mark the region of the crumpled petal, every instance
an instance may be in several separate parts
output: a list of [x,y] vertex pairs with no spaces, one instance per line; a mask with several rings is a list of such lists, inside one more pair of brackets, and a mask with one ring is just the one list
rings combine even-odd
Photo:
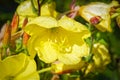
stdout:
[[109,63],[110,63],[111,60],[110,57],[108,50],[105,46],[99,43],[95,43],[97,44],[94,44],[93,52],[94,54],[93,59],[95,63],[95,66],[100,67],[101,66],[105,66]]
[[100,16],[102,20],[101,19],[100,23],[96,24],[95,27],[99,29],[99,30],[104,32],[107,31],[111,32],[112,30],[110,24],[111,23],[109,11],[110,11],[110,7],[112,7],[108,4],[107,4],[100,2],[94,2],[87,5],[83,6],[82,5],[79,11],[79,13],[86,21],[90,22],[90,19],[97,16]]

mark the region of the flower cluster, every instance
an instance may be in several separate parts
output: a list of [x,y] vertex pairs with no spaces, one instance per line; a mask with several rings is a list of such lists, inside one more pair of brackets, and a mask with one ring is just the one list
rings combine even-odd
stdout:
[[[36,62],[39,63],[44,62],[44,64],[50,64],[49,66],[51,70],[51,72],[58,74],[68,73],[69,72],[79,70],[85,74],[83,75],[86,75],[91,72],[100,71],[105,68],[107,64],[109,64],[111,60],[109,52],[107,48],[103,43],[97,42],[97,38],[92,37],[97,35],[98,34],[93,31],[103,32],[107,32],[106,31],[110,32],[112,31],[111,24],[111,17],[110,12],[112,7],[117,6],[119,4],[115,1],[109,4],[107,4],[100,2],[94,2],[86,5],[80,6],[76,6],[75,8],[75,4],[73,4],[74,8],[72,8],[71,11],[66,12],[68,13],[60,13],[55,10],[55,3],[53,2],[49,3],[45,3],[41,5],[37,4],[37,0],[26,0],[19,5],[13,18],[11,25],[7,25],[7,27],[5,27],[6,31],[3,31],[4,35],[2,39],[1,37],[0,48],[1,52],[0,56],[0,80],[11,80],[9,79],[16,80],[39,80],[39,76],[37,71],[36,70],[35,56],[37,56],[41,62]],[[81,22],[74,19],[77,16],[79,16],[87,21],[86,24]],[[87,23],[88,24],[92,26],[95,26],[95,30],[91,30],[89,25],[88,27]],[[20,41],[21,37],[23,41]],[[24,52],[25,53],[20,53],[20,52]],[[4,45],[6,46],[8,47],[4,47]],[[117,21],[119,21],[118,18]]]

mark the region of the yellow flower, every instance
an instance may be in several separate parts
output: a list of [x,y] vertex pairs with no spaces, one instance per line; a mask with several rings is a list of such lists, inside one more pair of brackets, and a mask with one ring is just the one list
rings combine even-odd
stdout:
[[[87,5],[83,6],[80,7],[79,14],[87,21],[91,23],[92,23],[91,20],[92,18],[92,21],[96,23],[97,21],[97,24],[95,24],[95,27],[101,31],[103,32],[107,31],[111,32],[112,30],[110,24],[111,26],[111,21],[109,11],[110,13],[110,8],[116,5],[117,5],[116,1],[114,1],[110,4],[106,4],[101,2],[94,2]],[[96,18],[94,17],[98,17],[101,19]]]
[[[37,0],[33,0],[33,3],[31,3],[31,0],[28,0],[23,2],[18,6],[16,11],[19,16],[19,26],[22,27],[23,22],[26,17],[28,18],[28,21],[30,21],[38,16],[38,7]],[[52,3],[45,3],[45,4],[41,6],[41,12],[40,10],[41,14],[40,12],[41,16],[48,16],[57,17],[58,13],[55,11],[55,7],[56,7],[54,2],[50,2]],[[34,9],[33,7],[34,4]]]
[[90,36],[90,32],[89,31],[85,26],[78,22],[77,22],[74,20],[65,16],[63,17],[59,20],[58,21],[54,18],[50,17],[40,16],[33,20],[29,23],[28,24],[25,28],[25,32],[29,34],[31,36],[29,40],[28,41],[28,48],[30,55],[34,58],[36,51],[38,54],[39,58],[43,61],[47,63],[50,63],[55,61],[58,60],[64,63],[65,64],[74,64],[79,63],[81,57],[89,55],[89,49],[87,45],[84,41],[83,39],[88,37]]
[[82,70],[83,71],[85,71],[85,75],[86,75],[91,72],[99,71],[103,71],[104,68],[105,70],[105,68],[110,62],[111,61],[110,56],[108,50],[103,44],[97,43],[95,44],[94,44],[92,52],[93,54],[93,59],[92,57],[93,61],[93,62],[88,63],[87,67],[83,67]]
[[39,75],[36,70],[36,65],[35,61],[30,59],[29,57],[22,53],[21,53],[17,55],[10,56],[1,61],[0,62],[0,80],[39,80]]
[[94,54],[93,59],[96,67],[103,67],[110,63],[111,60],[110,57],[108,49],[102,44],[98,43],[97,43],[95,44],[94,45],[93,52]]

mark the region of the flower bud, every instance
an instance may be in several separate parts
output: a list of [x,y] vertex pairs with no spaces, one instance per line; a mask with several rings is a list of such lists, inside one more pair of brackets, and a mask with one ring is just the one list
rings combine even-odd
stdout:
[[9,22],[7,22],[6,25],[5,31],[2,42],[4,47],[7,47],[9,45],[11,38],[11,27]]
[[19,17],[17,13],[15,13],[12,20],[11,25],[12,29],[11,32],[12,34],[16,32],[18,28],[19,21]]
[[[27,46],[25,45],[27,45],[28,38],[29,40],[29,36],[25,31],[23,34],[23,45]],[[25,26],[28,22],[28,18],[25,18],[23,24],[22,28],[26,27]]]

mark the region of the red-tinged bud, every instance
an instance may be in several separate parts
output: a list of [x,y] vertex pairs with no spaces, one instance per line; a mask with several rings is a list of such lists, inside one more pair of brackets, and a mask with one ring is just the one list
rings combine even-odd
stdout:
[[72,3],[70,5],[70,9],[73,10],[75,8],[76,0],[72,0]]
[[75,6],[74,9],[71,10],[71,11],[67,16],[71,18],[75,18],[78,14],[78,12],[80,8],[79,6]]
[[17,13],[15,13],[12,20],[11,24],[12,30],[11,34],[12,32],[12,34],[16,32],[18,28],[19,21],[19,17]]
[[28,22],[28,18],[25,18],[23,23],[22,27],[23,29]]
[[4,36],[2,42],[4,47],[7,47],[9,45],[11,38],[11,27],[9,22],[7,22],[6,25]]
[[2,27],[0,31],[0,44],[2,40],[3,39],[6,27],[6,22]]
[[90,20],[90,23],[94,25],[98,24],[101,20],[101,17],[99,16],[94,16],[96,17],[92,17]]
[[27,45],[28,39],[29,39],[29,35],[28,34],[24,32],[23,37],[23,45]]
[[70,3],[70,8],[71,12],[68,14],[66,15],[69,17],[73,19],[77,16],[78,12],[80,7],[78,6],[76,6],[76,0],[72,0],[71,5]]
[[[29,37],[29,35],[28,34],[24,32],[23,35],[23,45],[25,45],[26,47]],[[28,22],[28,18],[25,18],[23,23],[22,27],[23,29]]]

